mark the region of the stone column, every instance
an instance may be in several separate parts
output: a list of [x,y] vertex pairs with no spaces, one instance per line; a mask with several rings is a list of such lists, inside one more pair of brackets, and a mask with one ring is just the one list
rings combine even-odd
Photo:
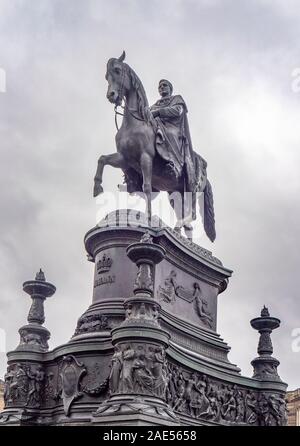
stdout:
[[[124,304],[126,316],[124,322],[112,330],[112,340],[115,350],[112,361],[109,379],[110,398],[100,405],[94,417],[94,423],[99,424],[112,425],[116,424],[121,425],[130,419],[132,423],[139,425],[178,425],[179,423],[172,410],[166,402],[166,392],[168,381],[166,358],[166,351],[169,341],[169,334],[160,327],[159,321],[160,305],[155,301],[153,296],[155,267],[165,256],[164,249],[154,243],[150,235],[147,231],[139,242],[129,245],[127,249],[127,255],[136,265],[138,269],[134,287],[134,296],[125,300]],[[124,265],[124,274],[126,274],[126,265]]]
[[45,375],[44,363],[43,361],[44,353],[48,351],[48,341],[50,337],[50,333],[43,325],[45,320],[44,307],[44,303],[45,299],[53,295],[56,290],[55,286],[46,281],[44,273],[41,269],[36,275],[35,280],[27,281],[23,284],[23,290],[30,295],[32,302],[27,319],[29,323],[19,329],[20,339],[20,343],[14,351],[8,353],[8,367],[5,376],[5,392],[4,396],[5,404],[5,410],[2,415],[2,422],[10,421],[13,424],[23,424],[30,423],[33,419],[37,419],[40,413],[40,408],[43,402]]
[[253,366],[254,370],[253,378],[265,381],[281,381],[277,371],[277,368],[280,363],[276,358],[272,357],[273,349],[271,338],[272,331],[280,326],[280,320],[274,317],[270,317],[268,309],[264,306],[261,312],[261,316],[250,321],[252,327],[258,331],[260,335],[257,352],[259,356],[252,361],[251,364]]
[[261,390],[258,393],[258,397],[256,403],[256,410],[258,425],[263,426],[281,426],[286,424],[287,420],[287,413],[285,397],[285,392],[281,387],[286,388],[287,386],[281,379],[277,372],[277,368],[280,363],[276,358],[272,357],[273,349],[271,338],[272,331],[280,326],[280,320],[270,316],[268,309],[264,306],[261,312],[261,316],[250,321],[252,327],[258,331],[260,335],[257,352],[259,356],[254,359],[251,363],[254,369],[253,378],[260,381]]
[[42,352],[48,351],[48,341],[50,337],[50,333],[43,325],[45,320],[44,307],[44,301],[55,293],[56,289],[54,285],[46,281],[43,271],[41,269],[36,275],[35,280],[27,281],[23,284],[23,290],[30,295],[32,302],[27,319],[29,323],[19,329],[20,339],[20,343],[16,350],[32,350]]

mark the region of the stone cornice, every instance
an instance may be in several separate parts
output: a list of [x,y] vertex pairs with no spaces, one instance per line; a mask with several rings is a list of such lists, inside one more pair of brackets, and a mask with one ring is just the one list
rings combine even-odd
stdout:
[[[127,218],[127,210],[117,211],[117,217],[115,212],[108,214],[98,225],[87,232],[84,240],[89,260],[94,261],[95,255],[104,248],[115,246],[127,246],[123,239],[127,239],[129,243],[139,240],[141,233],[145,232],[146,227],[155,241],[165,248],[167,252],[166,259],[172,262],[172,259],[178,263],[178,252],[180,252],[180,258],[181,268],[188,271],[196,276],[201,272],[203,280],[217,287],[220,293],[226,289],[229,277],[232,275],[232,270],[224,267],[219,259],[213,256],[211,252],[191,241],[167,226],[157,217],[155,217],[151,228],[141,222],[133,221]],[[142,219],[144,214],[140,213]]]

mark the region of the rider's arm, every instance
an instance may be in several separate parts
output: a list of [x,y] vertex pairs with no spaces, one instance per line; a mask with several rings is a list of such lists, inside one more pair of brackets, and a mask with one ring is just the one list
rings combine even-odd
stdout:
[[183,112],[183,106],[179,104],[175,105],[170,106],[157,109],[159,110],[155,110],[156,114],[156,116],[158,116],[162,118],[176,118],[180,116]]

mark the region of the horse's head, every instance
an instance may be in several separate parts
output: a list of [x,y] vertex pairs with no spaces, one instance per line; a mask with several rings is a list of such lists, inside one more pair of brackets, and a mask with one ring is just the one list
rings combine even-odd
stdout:
[[125,50],[119,58],[112,58],[108,60],[107,66],[106,79],[108,83],[107,99],[112,103],[119,105],[121,104],[123,98],[126,94],[130,88],[131,82],[128,68],[127,64],[123,63],[125,56]]

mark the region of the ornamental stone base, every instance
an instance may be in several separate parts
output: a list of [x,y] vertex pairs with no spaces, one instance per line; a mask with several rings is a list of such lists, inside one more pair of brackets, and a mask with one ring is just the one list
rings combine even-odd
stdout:
[[[85,244],[89,259],[95,266],[92,303],[79,319],[72,338],[66,343],[49,352],[47,343],[50,333],[43,326],[43,302],[56,288],[40,276],[24,285],[24,290],[30,294],[33,300],[28,326],[22,327],[20,345],[13,351],[8,353],[8,367],[5,379],[5,408],[1,415],[0,422],[5,425],[84,425],[89,424],[110,426],[119,425],[163,425],[167,426],[186,425],[284,425],[286,421],[285,393],[287,385],[281,381],[277,369],[279,361],[272,357],[271,331],[279,326],[280,320],[272,318],[264,308],[261,317],[250,321],[260,334],[259,357],[253,360],[254,378],[249,378],[241,375],[239,368],[228,360],[229,347],[217,332],[218,296],[226,290],[232,272],[208,251],[193,243],[163,224],[159,219],[150,227],[143,223],[143,214],[126,210],[109,214],[99,225],[88,232],[85,238]],[[38,317],[33,313],[35,302],[39,302]]]

